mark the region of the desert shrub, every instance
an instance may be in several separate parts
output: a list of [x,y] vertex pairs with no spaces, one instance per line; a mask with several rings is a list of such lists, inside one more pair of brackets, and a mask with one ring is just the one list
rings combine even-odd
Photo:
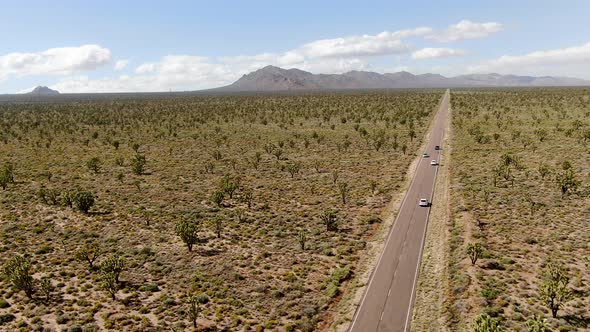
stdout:
[[3,324],[11,322],[16,319],[16,315],[15,317],[13,314],[7,313],[9,314],[1,314],[0,317],[0,325],[5,325]]

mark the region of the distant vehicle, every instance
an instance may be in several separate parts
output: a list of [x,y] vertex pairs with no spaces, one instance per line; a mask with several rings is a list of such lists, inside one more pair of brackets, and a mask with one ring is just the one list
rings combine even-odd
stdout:
[[432,160],[431,163],[432,166],[437,166],[438,165],[438,161],[436,160]]
[[435,150],[440,150],[441,149],[439,145],[436,145],[435,148]]
[[429,156],[429,154],[425,152],[424,154],[423,152],[423,158],[428,158]]
[[421,198],[419,202],[419,206],[426,207],[430,206],[429,205],[429,203],[428,199],[424,198]]

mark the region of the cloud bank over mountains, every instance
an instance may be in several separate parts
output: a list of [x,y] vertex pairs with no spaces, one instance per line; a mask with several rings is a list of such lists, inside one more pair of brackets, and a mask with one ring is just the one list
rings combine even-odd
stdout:
[[[30,76],[44,76],[57,78],[57,83],[48,85],[62,92],[133,92],[194,90],[217,87],[230,84],[243,75],[269,65],[287,68],[297,68],[314,73],[338,74],[356,70],[369,70],[379,72],[393,72],[396,68],[382,68],[372,60],[388,57],[412,61],[418,65],[423,61],[446,58],[460,58],[471,53],[469,49],[431,45],[417,48],[416,44],[449,44],[471,39],[485,38],[504,30],[504,26],[497,22],[477,22],[463,20],[440,31],[426,26],[400,30],[316,40],[283,52],[269,52],[251,55],[242,55],[215,57],[185,54],[167,54],[155,61],[139,63],[130,68],[130,60],[113,56],[114,52],[105,47],[93,44],[70,47],[53,48],[31,53],[11,53],[0,56],[0,80]],[[459,66],[454,69],[456,73],[485,73],[496,72],[504,74],[551,75],[590,76],[590,43],[559,49],[540,50],[521,55],[505,55],[497,58]],[[96,74],[97,70],[108,71],[101,77]]]

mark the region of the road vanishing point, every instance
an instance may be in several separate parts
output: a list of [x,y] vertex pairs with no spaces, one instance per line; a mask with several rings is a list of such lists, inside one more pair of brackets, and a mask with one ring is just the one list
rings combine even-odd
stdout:
[[[394,224],[389,233],[382,253],[371,275],[370,280],[349,329],[350,332],[368,332],[379,331],[388,332],[409,331],[412,318],[412,310],[415,299],[415,293],[430,210],[430,206],[422,207],[418,205],[420,198],[426,198],[432,202],[438,166],[431,165],[431,160],[437,160],[440,164],[440,150],[435,150],[435,146],[442,146],[445,126],[449,109],[450,93],[447,89],[442,99],[426,143],[425,151],[420,151],[420,158],[414,176],[402,202]],[[430,157],[422,157],[423,152],[427,153]]]

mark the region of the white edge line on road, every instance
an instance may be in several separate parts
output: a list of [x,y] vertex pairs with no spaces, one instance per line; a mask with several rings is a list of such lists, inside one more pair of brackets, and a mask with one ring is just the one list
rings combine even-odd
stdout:
[[[355,310],[355,317],[348,331],[352,331],[356,322],[358,318],[359,310],[362,306],[366,298],[369,289],[372,283],[374,275],[377,269],[380,264],[393,233],[399,223],[398,222],[399,213],[402,209],[405,204],[407,196],[407,191],[398,210],[394,223],[389,231],[388,237],[379,259],[377,263],[373,269],[371,273],[369,283],[366,287],[361,301]],[[416,177],[417,171],[414,174],[410,183],[408,190],[413,184]],[[417,166],[416,165],[416,170],[418,169],[423,159],[420,155],[420,159]]]
[[[412,289],[411,298],[409,302],[404,331],[408,331],[409,321],[410,316],[411,316],[415,293],[417,281],[421,264],[422,257],[424,246],[426,236],[429,222],[428,223],[431,210],[430,206],[427,214],[426,223],[422,239],[418,262],[416,269],[413,285]],[[438,169],[440,166],[442,158],[442,154],[439,150],[438,166],[437,164],[435,172],[430,200],[432,205],[432,201],[435,189],[438,172]],[[445,119],[445,127],[443,127],[443,133],[442,133],[440,145],[443,146],[444,138],[444,129],[446,126],[446,121],[449,119]],[[451,89],[447,90],[449,99],[449,104],[447,108],[450,109],[450,90]]]
[[[411,181],[405,194],[401,204],[398,210],[394,223],[389,231],[388,237],[379,259],[377,263],[371,272],[369,278],[369,284],[365,288],[362,300],[361,301],[356,308],[353,321],[348,330],[348,331],[352,331],[356,322],[358,318],[359,310],[362,306],[365,300],[373,280],[374,274],[380,264],[385,252],[389,242],[396,227],[399,223],[398,222],[399,215],[407,199],[409,190],[412,186],[414,182],[418,172],[419,167],[422,162],[424,158],[418,153],[419,159],[418,164],[414,173]],[[436,126],[436,116],[438,115],[438,111],[440,111],[440,105],[434,119],[433,118],[434,126],[433,131]],[[428,140],[430,140],[432,135],[432,131],[428,135]],[[444,96],[443,99],[444,102]]]

